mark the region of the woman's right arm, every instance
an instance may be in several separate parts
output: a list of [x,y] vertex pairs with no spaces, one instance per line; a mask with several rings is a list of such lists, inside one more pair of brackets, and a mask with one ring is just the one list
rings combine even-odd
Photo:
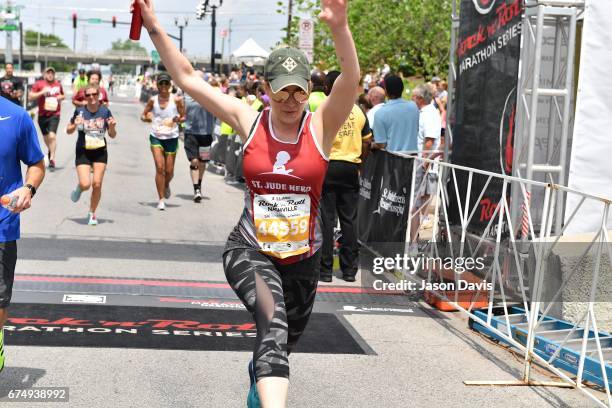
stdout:
[[177,49],[160,24],[153,10],[153,0],[134,0],[140,7],[144,26],[147,30],[151,39],[160,55],[164,65],[178,86],[191,96],[202,106],[218,118],[232,126],[244,141],[247,137],[251,127],[257,116],[257,112],[237,99],[218,92],[199,75],[195,72],[187,58]]
[[149,98],[143,112],[141,116],[141,120],[144,122],[152,122],[152,117],[151,113],[153,108],[154,103],[153,98]]

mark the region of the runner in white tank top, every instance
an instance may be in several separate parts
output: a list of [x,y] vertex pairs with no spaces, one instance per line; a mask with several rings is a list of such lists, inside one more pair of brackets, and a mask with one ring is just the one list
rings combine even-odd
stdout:
[[159,94],[150,98],[143,112],[141,120],[152,123],[149,139],[156,170],[155,182],[159,200],[157,210],[165,210],[165,200],[171,196],[170,183],[173,177],[176,154],[178,148],[179,125],[185,118],[185,107],[182,97],[174,95],[170,92],[172,88],[171,79],[168,74],[161,72],[157,78],[157,83]]

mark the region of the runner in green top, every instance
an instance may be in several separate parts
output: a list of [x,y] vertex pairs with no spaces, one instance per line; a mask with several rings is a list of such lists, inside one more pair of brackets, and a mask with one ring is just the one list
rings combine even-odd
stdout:
[[79,74],[75,79],[73,83],[73,91],[75,94],[82,89],[89,83],[88,79],[86,75],[86,71],[83,67],[79,69]]
[[325,86],[326,78],[326,74],[316,69],[311,75],[312,91],[309,97],[308,104],[310,112],[315,112],[319,106],[327,97],[325,91]]

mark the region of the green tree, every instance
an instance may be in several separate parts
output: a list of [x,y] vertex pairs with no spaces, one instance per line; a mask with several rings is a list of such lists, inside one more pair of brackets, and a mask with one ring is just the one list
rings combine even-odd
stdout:
[[[52,34],[48,34],[40,33],[40,47],[63,48],[68,49],[69,47],[63,42],[62,38]],[[38,47],[38,42],[39,32],[32,30],[26,30],[24,40],[26,47]]]
[[141,45],[137,42],[132,41],[128,39],[123,40],[119,39],[112,42],[111,45],[111,50],[116,51],[133,51],[142,53],[147,54],[146,48]]
[[[70,49],[63,41],[62,38],[52,34],[39,33],[39,32],[32,30],[25,30],[24,41],[26,47],[36,48],[39,44],[41,48],[45,47],[49,48]],[[50,62],[49,65],[51,65],[58,71],[65,72],[69,72],[73,69],[73,65],[65,62]],[[25,69],[33,69],[34,63],[27,63],[23,65]],[[40,44],[39,41],[39,35],[40,37]]]
[[[350,0],[349,21],[354,38],[362,71],[366,71],[380,67],[386,62],[395,70],[400,70],[406,75],[422,75],[429,76],[447,71],[450,43],[451,21],[451,0]],[[328,27],[316,19],[318,1],[310,0],[293,0],[295,13],[312,16],[315,20],[315,64],[324,69],[338,68],[335,52]],[[293,17],[290,45],[297,44],[297,22],[300,17]],[[287,14],[287,0],[278,2],[278,12]]]
[[[147,54],[147,50],[137,42],[134,42],[128,39],[124,40],[119,39],[112,42],[110,52],[117,51],[130,51],[134,53]],[[134,72],[134,65],[124,64],[112,64],[111,67],[112,72],[116,74],[126,74]]]

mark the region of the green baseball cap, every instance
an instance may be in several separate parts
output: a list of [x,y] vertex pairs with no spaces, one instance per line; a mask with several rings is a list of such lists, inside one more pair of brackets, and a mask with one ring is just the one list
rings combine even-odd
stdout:
[[310,66],[304,53],[294,48],[279,48],[271,53],[266,62],[264,69],[264,74],[265,78],[270,84],[272,91],[275,93],[288,86],[293,85],[297,86],[307,92],[309,91],[310,70]]

